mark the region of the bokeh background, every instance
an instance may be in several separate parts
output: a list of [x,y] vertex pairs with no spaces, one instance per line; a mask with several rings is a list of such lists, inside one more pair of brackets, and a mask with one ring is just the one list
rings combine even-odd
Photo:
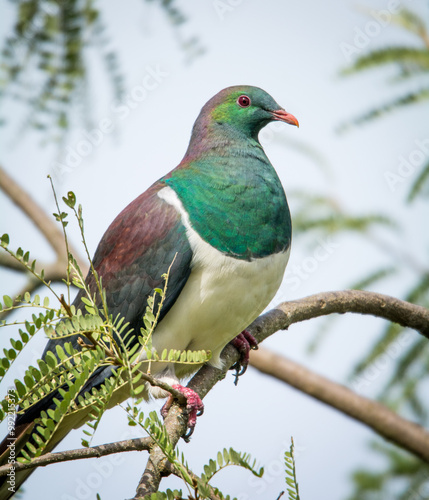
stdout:
[[[396,12],[396,4],[387,0],[307,2],[239,0],[171,2],[139,1],[98,3],[105,30],[97,43],[84,49],[86,74],[81,97],[73,100],[66,128],[52,126],[45,130],[32,127],[36,112],[18,96],[34,92],[43,81],[38,67],[27,67],[22,89],[5,92],[2,101],[1,166],[50,213],[56,210],[47,174],[52,175],[59,196],[72,189],[83,206],[87,242],[92,253],[111,220],[134,198],[181,161],[187,146],[192,125],[204,103],[222,88],[239,84],[258,85],[300,120],[300,129],[273,123],[262,132],[261,141],[287,192],[292,215],[298,219],[287,276],[273,304],[327,290],[348,288],[378,270],[396,267],[397,273],[386,273],[386,279],[369,284],[367,288],[403,298],[428,268],[427,200],[422,196],[406,204],[407,194],[429,155],[428,105],[423,102],[405,106],[378,119],[345,128],[357,117],[398,96],[420,88],[427,72],[411,82],[399,77],[395,64],[348,76],[340,73],[360,56],[382,48],[401,45],[420,46],[420,38],[381,13]],[[262,480],[234,467],[221,473],[217,482],[222,491],[242,499],[275,499],[285,489],[283,455],[294,436],[301,498],[338,500],[352,497],[356,485],[351,476],[357,469],[384,470],[387,458],[367,445],[374,434],[361,424],[250,368],[235,388],[232,375],[216,386],[205,400],[206,412],[199,420],[190,445],[180,445],[195,473],[224,446],[251,453],[266,470]],[[368,365],[357,383],[352,370],[368,355],[386,325],[380,320],[349,315],[333,322],[314,320],[273,335],[264,345],[369,397],[376,397],[395,371],[397,359],[392,355]],[[128,453],[103,459],[55,465],[37,471],[26,484],[23,499],[95,499],[97,491],[103,499],[132,498],[146,459],[146,453]],[[31,250],[32,256],[44,261],[55,258],[52,250],[24,215],[2,193],[0,231],[10,233],[12,245]],[[113,441],[136,435],[119,407],[104,415],[93,444]],[[318,217],[353,221],[353,217],[367,218],[363,228],[324,229],[304,222]],[[12,295],[23,287],[26,277],[0,268],[0,292]],[[2,2],[1,37],[9,36],[18,17],[15,2]],[[393,496],[375,496],[370,498],[412,498],[413,487],[400,476],[387,487]],[[43,350],[45,339],[39,335],[16,365],[15,377]],[[409,0],[403,5],[426,21],[429,13],[427,1]],[[81,432],[75,431],[61,443],[61,450],[80,446]],[[416,166],[405,175],[398,170],[402,159],[415,155]],[[69,237],[79,249],[80,238],[75,224],[69,224]],[[117,54],[109,71],[102,56],[106,51]],[[14,333],[12,327],[0,335],[2,348]],[[94,132],[108,119],[113,124],[106,134]],[[165,479],[163,487],[181,487],[177,479]],[[185,18],[177,23],[170,4]],[[318,205],[308,201],[321,196],[326,201]],[[411,410],[404,408],[405,417],[415,418]],[[88,136],[99,143],[88,148]],[[153,402],[146,409],[160,408],[160,403]],[[389,172],[400,177],[393,184]],[[411,332],[407,346],[418,334]],[[384,215],[396,224],[382,222]],[[13,377],[3,382],[5,391]],[[308,350],[317,341],[318,349]]]

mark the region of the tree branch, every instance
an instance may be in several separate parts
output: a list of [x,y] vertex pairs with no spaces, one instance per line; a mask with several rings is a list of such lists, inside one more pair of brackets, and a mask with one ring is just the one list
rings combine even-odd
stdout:
[[8,254],[4,252],[0,252],[0,267],[2,267],[15,271],[21,272],[25,272],[26,271],[24,267],[21,263]]
[[416,330],[425,337],[429,339],[429,309],[386,295],[362,290],[345,290],[341,291],[323,292],[293,301],[281,303],[274,309],[256,319],[251,326],[252,332],[257,332],[258,341],[261,341],[279,330],[285,330],[292,324],[335,313],[343,314],[348,312],[374,316],[382,318]]
[[383,437],[429,463],[429,434],[424,428],[401,417],[380,403],[361,396],[347,388],[311,371],[295,362],[261,347],[258,351],[252,351],[250,361],[251,365],[261,372],[273,377],[336,409],[369,427]]
[[[348,389],[315,374],[297,364],[273,354],[277,358],[264,359],[265,351],[261,350],[258,366],[257,354],[252,356],[252,364],[276,377],[330,405],[371,427],[381,435],[424,460],[429,462],[429,434],[420,427],[401,418],[380,404],[357,395]],[[256,319],[248,329],[254,336],[260,342],[277,331],[286,329],[292,324],[327,314],[353,312],[381,317],[415,329],[425,336],[429,336],[429,310],[388,296],[370,292],[351,290],[338,292],[325,292],[294,301],[282,303],[274,309]],[[113,453],[138,450],[148,450],[150,454],[146,467],[138,486],[134,500],[142,499],[145,495],[158,491],[161,479],[171,473],[171,467],[160,448],[148,438],[123,441],[94,447],[55,453],[49,453],[35,459],[29,464],[16,464],[16,471],[68,460],[105,456]],[[228,370],[238,359],[239,355],[234,347],[228,344],[222,352],[223,369],[218,369],[208,365],[203,366],[193,377],[188,385],[203,398],[218,382],[224,378]],[[171,442],[174,447],[187,429],[186,409],[174,402],[165,420],[165,425]],[[0,476],[6,474],[9,469],[9,465],[0,468]]]
[[[325,292],[317,294],[294,301],[285,302],[265,314],[258,317],[248,329],[255,337],[259,343],[277,331],[286,329],[292,324],[329,314],[351,312],[377,316],[417,330],[424,336],[429,337],[429,311],[422,307],[385,295],[357,290],[346,290],[334,292]],[[218,369],[208,365],[203,366],[194,376],[187,386],[197,392],[202,399],[217,383],[224,378],[228,370],[239,358],[237,350],[228,344],[222,352],[223,369]],[[136,495],[132,500],[142,500],[144,496],[158,491],[161,478],[170,473],[168,469],[167,462],[161,450],[155,446],[151,451],[147,466],[138,486]],[[165,422],[171,441],[174,447],[186,429],[186,411],[177,404],[173,404],[168,414]],[[404,441],[397,434],[403,428],[392,425],[388,439],[399,443]],[[396,415],[386,408],[382,407],[390,415]],[[419,451],[418,456],[422,459],[421,450],[414,442]],[[416,450],[406,447],[412,454]],[[373,427],[377,433],[378,428]]]
[[[54,263],[42,266],[37,262],[35,271],[40,272],[43,268],[45,271],[45,278],[49,281],[61,281],[66,277],[67,257],[64,235],[58,224],[46,212],[20,185],[13,180],[4,169],[0,165],[0,188],[11,200],[16,206],[22,210],[35,225],[44,236],[55,252],[57,258]],[[0,266],[19,271],[26,272],[25,268],[18,263],[8,255],[0,254]],[[73,255],[83,273],[88,268],[88,264],[80,256],[69,242],[69,250]],[[32,292],[40,286],[40,282],[29,276],[29,280],[18,295],[22,295],[27,291]],[[4,311],[0,313],[0,319],[4,320],[11,311]]]
[[[133,451],[146,451],[150,449],[152,442],[151,438],[146,437],[120,441],[87,448],[83,448],[53,453],[47,453],[41,456],[32,459],[31,463],[24,463],[16,462],[12,464],[15,468],[15,472],[19,471],[66,461],[70,461],[91,458],[98,458],[112,454]],[[11,464],[0,466],[0,477],[7,475],[10,469]]]
[[62,232],[54,221],[41,206],[37,204],[28,192],[26,192],[0,165],[0,188],[11,200],[14,204],[18,206],[36,226],[45,237],[54,250],[57,256],[66,257],[65,250],[64,236]]

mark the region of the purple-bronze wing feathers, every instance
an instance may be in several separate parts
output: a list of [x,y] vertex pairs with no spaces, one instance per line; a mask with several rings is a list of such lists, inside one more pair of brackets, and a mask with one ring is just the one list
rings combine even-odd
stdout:
[[[131,327],[139,329],[142,324],[142,317],[146,308],[147,298],[153,291],[155,287],[163,288],[162,275],[167,272],[172,263],[168,284],[166,299],[160,315],[160,321],[169,310],[180,293],[189,276],[192,253],[186,234],[186,230],[176,209],[157,196],[159,190],[166,187],[160,182],[155,184],[126,207],[112,223],[101,240],[94,257],[94,267],[102,278],[106,294],[109,311],[115,318],[118,313],[122,315]],[[89,277],[90,287],[94,289],[94,279]],[[80,300],[80,293],[75,302]]]
[[[109,313],[115,318],[119,314],[130,324],[128,328],[133,328],[133,336],[136,342],[143,324],[142,318],[147,306],[147,299],[156,287],[163,288],[164,283],[162,275],[167,272],[172,263],[165,300],[160,314],[159,321],[167,314],[182,290],[191,272],[192,251],[187,238],[186,230],[176,209],[157,196],[158,191],[165,186],[159,181],[128,205],[116,218],[109,227],[100,242],[94,256],[93,263],[97,272],[102,278],[102,285],[106,292],[106,297]],[[30,422],[39,416],[40,412],[54,406],[53,398],[58,397],[58,393],[54,392],[22,414],[18,415],[17,424]],[[81,392],[87,392],[103,383],[112,373],[111,367],[97,369]],[[48,351],[56,353],[56,345],[64,344],[64,340],[58,338],[49,340],[44,352],[43,359]],[[94,277],[89,272],[87,282],[92,292],[96,292]],[[78,308],[84,308],[81,298],[83,294],[80,290],[73,304]],[[65,339],[79,349],[77,337]]]

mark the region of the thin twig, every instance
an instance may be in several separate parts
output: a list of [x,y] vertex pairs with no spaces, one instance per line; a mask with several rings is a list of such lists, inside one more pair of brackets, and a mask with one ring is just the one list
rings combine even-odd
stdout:
[[141,378],[148,382],[151,386],[160,388],[165,391],[170,393],[177,401],[179,404],[186,405],[187,400],[183,393],[175,389],[168,384],[159,379],[156,378],[146,373],[142,372],[141,374]]
[[8,464],[0,467],[0,477],[7,475],[12,465],[16,472],[27,469],[31,469],[37,467],[45,466],[56,463],[91,458],[99,458],[110,454],[134,451],[140,451],[149,450],[153,441],[149,438],[134,438],[136,439],[125,440],[96,446],[87,448],[82,448],[60,452],[51,453],[47,453],[41,456],[34,458],[28,463],[24,463],[16,462],[12,464]]
[[[182,478],[180,470],[179,470],[172,464],[168,462],[165,465],[165,467],[166,471],[180,478]],[[216,494],[213,487],[209,484],[206,485],[209,491],[209,500],[222,500],[222,498]],[[188,471],[189,475],[192,479],[193,480],[198,481],[196,480],[202,481],[200,477],[195,474],[191,471]]]

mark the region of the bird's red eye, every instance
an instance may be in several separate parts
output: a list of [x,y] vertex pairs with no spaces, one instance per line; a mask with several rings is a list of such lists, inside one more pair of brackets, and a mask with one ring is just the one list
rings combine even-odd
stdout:
[[251,103],[251,101],[249,97],[245,95],[241,95],[237,100],[237,102],[241,107],[246,108],[244,107],[249,107]]

